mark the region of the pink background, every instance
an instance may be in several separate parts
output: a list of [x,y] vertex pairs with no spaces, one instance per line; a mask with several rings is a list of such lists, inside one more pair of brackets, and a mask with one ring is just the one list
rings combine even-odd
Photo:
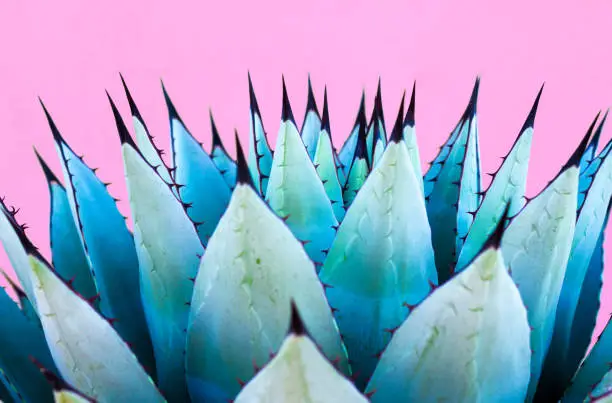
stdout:
[[[512,144],[542,82],[547,82],[536,122],[528,193],[533,196],[558,170],[586,130],[596,112],[612,105],[612,72],[610,54],[612,47],[612,3],[606,0],[541,2],[442,1],[428,0],[410,1],[316,0],[300,2],[270,1],[103,1],[4,1],[0,17],[0,123],[2,140],[0,148],[0,193],[7,196],[7,203],[21,207],[20,219],[31,227],[28,233],[48,257],[48,195],[45,180],[32,151],[34,144],[58,173],[60,167],[37,95],[45,101],[63,134],[111,186],[112,194],[124,200],[126,195],[119,142],[104,91],[108,89],[127,118],[128,109],[117,73],[123,73],[150,129],[167,150],[169,127],[159,81],[162,77],[181,115],[193,133],[210,148],[209,108],[213,109],[220,130],[233,154],[232,133],[236,126],[246,147],[248,132],[248,103],[247,70],[251,71],[266,126],[274,145],[281,109],[281,74],[285,75],[296,118],[300,124],[306,101],[306,78],[310,71],[320,107],[325,83],[328,87],[333,134],[338,146],[352,126],[362,88],[367,90],[369,111],[378,77],[382,77],[384,106],[388,126],[392,123],[402,92],[418,82],[417,127],[423,162],[431,160],[463,111],[476,75],[482,75],[479,115],[483,168],[493,171]],[[608,291],[601,310],[600,329],[612,307],[612,298]],[[8,261],[0,251],[0,266],[9,269]],[[605,284],[612,282],[608,269]],[[126,213],[127,202],[119,204]],[[603,141],[612,133],[606,129]]]

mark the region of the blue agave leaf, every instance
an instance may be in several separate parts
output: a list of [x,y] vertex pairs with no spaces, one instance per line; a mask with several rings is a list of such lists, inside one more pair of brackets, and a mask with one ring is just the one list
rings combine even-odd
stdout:
[[35,324],[38,328],[42,328],[38,314],[35,309],[32,303],[25,293],[22,288],[15,283],[4,271],[0,270],[8,286],[9,286],[16,296],[19,304],[19,307],[22,313],[31,323]]
[[136,249],[140,266],[140,273],[142,300],[156,359],[158,385],[170,401],[184,401],[188,399],[184,362],[186,330],[189,313],[189,305],[193,291],[193,284],[201,257],[204,252],[194,225],[189,219],[181,203],[172,192],[171,189],[148,163],[133,141],[117,109],[109,97],[122,145],[123,157],[130,203],[133,215]]
[[[477,78],[468,106],[454,131],[457,135],[451,134],[451,138],[456,137],[450,146],[447,158],[438,162],[434,161],[434,165],[440,165],[436,175],[433,175],[433,166],[426,175],[424,183],[428,216],[431,227],[439,280],[442,284],[453,274],[458,256],[473,219],[472,213],[478,208],[480,196],[480,163],[479,158],[476,107],[479,83]],[[428,184],[433,182],[433,187],[429,192]]]
[[[595,150],[605,123],[607,116],[607,112],[597,129],[595,131],[587,149],[581,161],[578,203],[578,208],[581,208],[585,200],[585,198],[593,182],[593,180],[603,160],[596,155],[591,158],[591,151]],[[590,136],[594,129],[599,115],[598,114],[587,131],[587,136]],[[608,149],[602,151],[601,155],[605,155],[609,150],[609,145],[607,145]]]
[[410,103],[403,122],[403,135],[404,141],[407,147],[411,162],[415,173],[420,183],[421,189],[423,189],[423,177],[420,158],[415,125],[415,110],[416,82],[413,87]]
[[327,99],[327,91],[325,90],[324,96],[323,117],[314,160],[314,165],[319,176],[324,186],[327,195],[332,204],[333,211],[338,222],[341,222],[345,215],[345,211],[341,185],[339,181],[337,168],[334,155],[334,150],[332,142]]
[[369,125],[367,132],[367,136],[366,140],[368,161],[373,168],[382,155],[387,140],[386,136],[385,123],[383,111],[382,100],[381,83],[379,79],[375,101],[375,102]]
[[235,397],[242,387],[281,347],[290,319],[290,301],[294,300],[304,316],[305,323],[317,344],[328,359],[336,361],[341,372],[350,374],[348,360],[322,286],[317,277],[314,266],[287,226],[266,205],[253,188],[242,152],[238,150],[238,184],[234,191],[228,208],[211,239],[201,264],[196,280],[187,337],[186,369],[190,394],[193,401],[226,401]]
[[[172,177],[170,169],[162,157],[164,152],[157,147],[152,136],[149,131],[131,94],[122,75],[121,77],[123,86],[130,108],[134,128],[135,132],[136,142],[142,154],[149,164],[154,167],[157,172],[164,181],[169,184],[174,183]],[[173,193],[178,194],[177,188],[173,188]]]
[[75,291],[87,299],[95,298],[97,292],[88,259],[84,249],[79,230],[74,219],[66,190],[59,180],[38,153],[36,153],[48,183],[50,198],[50,236],[53,265],[58,275],[65,281],[69,282]]
[[586,403],[596,402],[605,403],[609,403],[612,397],[612,370],[611,368],[596,386],[589,393],[583,401]]
[[62,377],[79,391],[101,402],[139,401],[146,402],[161,402],[165,401],[155,387],[151,379],[140,365],[137,358],[107,320],[100,316],[88,302],[77,295],[59,278],[45,262],[33,255],[29,255],[34,294],[44,331],[45,337],[53,358]]
[[250,100],[250,135],[248,159],[251,174],[256,183],[256,187],[260,195],[265,195],[267,191],[268,182],[272,166],[273,152],[268,142],[261,115],[255,94],[250,75],[248,76]]
[[494,175],[479,207],[473,214],[474,219],[461,250],[455,271],[459,271],[465,268],[479,252],[486,240],[495,228],[501,217],[505,207],[509,202],[509,215],[514,216],[523,208],[529,161],[530,157],[534,123],[538,105],[543,88],[541,88],[521,130],[511,149],[503,159],[502,164]]
[[326,193],[324,186],[307,154],[303,143],[296,128],[286,90],[285,84],[283,79],[283,113],[268,187],[265,199],[268,204],[279,216],[283,218],[297,239],[303,243],[306,251],[315,264],[318,271],[335,236],[335,229],[338,224],[330,201]]
[[348,209],[356,197],[361,188],[365,182],[370,172],[370,167],[367,155],[366,129],[364,120],[364,124],[360,124],[358,138],[358,142],[353,159],[347,174],[347,179],[343,189],[343,197],[345,208]]
[[18,399],[17,392],[13,390],[13,386],[10,383],[5,377],[0,368],[0,401],[7,403],[13,402]]
[[214,231],[221,216],[224,212],[229,201],[231,191],[220,172],[202,146],[187,129],[177,112],[165,88],[163,90],[169,114],[171,131],[171,139],[175,182],[179,188],[179,198],[185,204],[188,215],[197,226],[198,234],[202,243],[205,247],[208,241]]
[[354,157],[357,148],[359,131],[361,126],[365,124],[366,120],[365,113],[365,93],[362,93],[360,104],[357,116],[351,132],[345,141],[338,155],[338,168],[340,183],[343,187],[345,185]]
[[358,388],[363,389],[375,368],[379,355],[390,340],[393,330],[403,322],[412,307],[422,301],[437,283],[430,229],[427,220],[424,201],[420,194],[419,185],[402,138],[403,107],[388,145],[378,166],[374,169],[348,211],[331,248],[320,275],[350,357]]
[[235,187],[236,181],[236,163],[229,155],[223,144],[212,115],[212,110],[210,113],[212,136],[212,150],[210,156],[213,162],[223,176],[228,186],[232,189]]
[[[544,371],[540,387],[541,393],[559,397],[578,367],[580,358],[571,353],[571,341],[572,327],[576,320],[577,309],[582,287],[585,281],[586,274],[600,235],[604,227],[609,204],[612,196],[612,160],[607,146],[590,165],[596,164],[595,160],[601,160],[598,171],[594,175],[593,183],[588,190],[585,200],[577,214],[576,228],[556,315],[554,332],[549,352],[545,364]],[[584,142],[588,141],[588,136],[584,136]]]
[[279,351],[269,363],[249,382],[235,399],[236,403],[288,402],[295,401],[329,402],[368,403],[367,398],[360,394],[353,384],[334,368],[332,364],[323,356],[318,348],[310,338],[299,315],[294,306],[292,313],[290,333],[285,339]]
[[53,390],[53,398],[56,403],[95,403],[95,400],[87,396],[70,385],[64,380],[48,369],[41,364],[37,362],[40,372],[42,373]]
[[512,277],[516,283],[527,310],[529,322],[531,326],[531,377],[527,399],[528,403],[533,400],[554,329],[556,310],[574,235],[575,226],[579,169],[577,165],[587,143],[583,142],[560,173],[538,196],[533,199],[513,218],[506,231],[502,240],[502,251]]
[[28,319],[15,303],[7,294],[4,289],[0,288],[0,340],[0,370],[8,391],[15,401],[48,402],[53,402],[53,396],[50,386],[40,372],[31,357],[56,371],[57,371],[50,354],[42,329]]
[[[114,199],[108,192],[106,186],[64,140],[48,112],[43,105],[62,163],[66,183],[70,184],[68,195],[73,214],[80,230],[81,239],[89,259],[93,277],[100,296],[99,304],[101,313],[106,317],[114,320],[114,327],[124,340],[129,343],[144,366],[148,368],[154,368],[154,363],[151,342],[147,331],[140,293],[138,261],[135,248],[133,236],[128,229],[124,218],[118,210]],[[26,294],[30,297],[26,287]]]
[[321,120],[316,103],[311,81],[309,76],[308,81],[308,97],[306,111],[302,127],[300,133],[303,142],[311,160],[314,160],[314,155],[315,157],[321,126]]
[[469,266],[436,290],[416,308],[394,334],[391,341],[383,353],[366,391],[373,403],[402,401],[427,402],[524,402],[529,380],[530,347],[529,342],[529,329],[526,312],[517,288],[509,275],[499,245],[500,233]]

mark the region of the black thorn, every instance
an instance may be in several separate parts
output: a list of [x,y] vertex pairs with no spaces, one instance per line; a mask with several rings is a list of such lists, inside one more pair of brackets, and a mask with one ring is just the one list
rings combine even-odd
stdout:
[[394,127],[393,127],[391,135],[388,141],[398,143],[403,140],[403,125],[404,111],[405,95],[404,91],[400,105],[400,106]]
[[144,124],[144,122],[138,109],[135,102],[121,73],[119,74],[121,79],[125,94],[129,104],[131,115],[137,118],[140,122]]
[[111,106],[115,121],[121,143],[130,145],[132,147],[136,150],[138,149],[127,128],[118,110],[109,93],[107,91],[106,93]]
[[252,112],[260,116],[261,116],[259,109],[258,103],[256,98],[250,74],[248,71],[249,96],[250,100],[250,107]]
[[171,100],[163,81],[161,83],[164,97],[167,107],[169,115],[170,120],[175,119],[180,122],[183,123],[172,101]]
[[250,186],[255,189],[255,188],[248,164],[243,151],[237,131],[235,131],[236,153],[236,157],[237,171],[236,180],[237,184],[246,184]]
[[224,148],[222,142],[222,141],[215,123],[213,116],[212,110],[209,111],[210,118],[212,137],[212,149],[218,147],[222,149]]
[[57,143],[65,143],[65,141],[61,135],[49,112],[43,102],[41,98],[39,96],[39,101],[42,107],[53,135],[54,139]]
[[382,101],[381,80],[379,76],[376,96],[375,97],[375,107],[376,115],[381,122],[384,122],[383,108]]
[[290,121],[295,124],[295,122],[288,95],[285,80],[283,75],[282,80],[282,89],[283,93],[282,104],[282,110],[281,119],[283,122]]
[[606,111],[602,119],[594,133],[590,143],[589,145],[593,147],[595,153],[598,146],[602,131],[608,116],[609,110],[606,110]]
[[306,116],[310,111],[315,112],[318,116],[319,114],[318,109],[316,103],[316,101],[310,77],[310,73],[308,76],[308,96],[306,110]]
[[50,183],[54,182],[61,185],[61,183],[57,177],[50,168],[36,149],[34,147],[34,151],[37,158],[43,170],[45,176],[48,182]]
[[584,154],[589,143],[590,138],[593,131],[596,123],[599,118],[601,110],[596,116],[582,140],[561,171],[564,171],[572,166],[579,167],[580,162]]
[[530,128],[533,128],[534,126],[535,119],[541,96],[541,95],[543,91],[544,85],[543,83],[538,93],[530,111],[523,126],[521,130],[521,133]]
[[327,94],[327,90],[325,86],[324,94],[324,98],[323,109],[321,125],[321,130],[325,130],[330,136],[331,134],[329,115],[328,106]]
[[404,126],[409,126],[414,127],[415,125],[415,105],[416,99],[415,101],[416,95],[416,80],[415,82],[412,91],[410,102],[404,121]]
[[289,333],[294,335],[299,336],[307,335],[307,331],[296,305],[294,300],[292,298],[291,303],[291,311],[290,324]]
[[502,238],[505,231],[505,225],[508,219],[508,216],[510,205],[509,201],[505,207],[503,214],[498,222],[496,227],[483,246],[482,250],[485,250],[492,247],[492,248],[499,249],[501,244]]
[[477,104],[480,82],[480,77],[477,77],[475,82],[471,96],[467,107],[465,111],[463,117],[463,121],[476,115],[477,109]]

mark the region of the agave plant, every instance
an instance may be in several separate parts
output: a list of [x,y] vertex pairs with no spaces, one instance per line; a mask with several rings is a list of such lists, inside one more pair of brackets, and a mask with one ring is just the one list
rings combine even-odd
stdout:
[[211,113],[212,147],[208,152],[186,127],[164,87],[170,122],[171,162],[164,159],[122,78],[135,131],[132,136],[109,94],[109,99],[119,135],[131,210],[131,230],[103,181],[68,144],[43,104],[61,162],[64,180],[60,180],[38,154],[50,190],[50,230],[52,261],[47,261],[28,238],[14,208],[1,201],[0,237],[18,281],[5,277],[17,300],[0,291],[0,352],[0,399],[9,402],[190,402],[587,402],[612,400],[612,325],[607,326],[589,352],[602,289],[604,231],[608,220],[612,190],[612,141],[600,150],[598,146],[605,120],[597,116],[559,173],[533,199],[524,195],[540,91],[515,141],[485,189],[482,184],[477,117],[478,79],[464,114],[423,175],[417,142],[414,89],[406,112],[403,97],[391,131],[385,124],[380,82],[369,121],[363,95],[354,127],[338,152],[333,143],[326,90],[321,114],[309,79],[307,109],[300,128],[295,121],[284,80],[281,122],[274,150],[269,143],[250,77],[250,142],[246,157],[236,132],[236,158],[227,153]]

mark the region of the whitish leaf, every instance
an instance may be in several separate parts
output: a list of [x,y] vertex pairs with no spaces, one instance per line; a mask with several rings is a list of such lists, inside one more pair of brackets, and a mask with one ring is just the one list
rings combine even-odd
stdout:
[[186,333],[191,298],[193,291],[193,281],[196,275],[203,249],[194,226],[187,216],[180,202],[171,191],[171,189],[146,161],[131,138],[114,104],[110,99],[122,145],[125,173],[133,219],[136,247],[140,268],[140,276],[142,299],[156,360],[158,385],[170,401],[185,401],[188,397],[185,375],[184,360]]
[[185,204],[188,216],[196,223],[199,237],[205,247],[227,205],[231,194],[231,190],[210,157],[187,129],[177,112],[165,89],[164,94],[169,113],[171,132],[171,140],[175,182],[179,187],[180,200]]
[[322,263],[335,235],[335,229],[338,224],[329,198],[312,162],[309,158],[303,143],[296,128],[288,98],[285,85],[283,80],[283,113],[271,172],[265,199],[268,204],[279,216],[283,218],[297,239],[304,243],[306,251],[318,268]]
[[308,94],[307,105],[303,125],[300,132],[301,137],[308,154],[311,160],[314,160],[319,139],[319,135],[321,130],[321,120],[316,103],[311,81],[309,76],[308,81]]
[[54,391],[54,399],[55,403],[90,403],[91,401],[79,394],[72,391],[66,390],[59,391]]
[[140,401],[145,402],[161,402],[165,401],[155,387],[152,381],[139,363],[136,357],[105,318],[101,318],[89,303],[77,295],[53,273],[51,269],[34,256],[30,255],[30,260],[35,297],[46,339],[53,358],[62,377],[70,384],[83,393],[101,402]]
[[218,131],[211,112],[210,114],[212,137],[212,150],[210,156],[213,162],[222,175],[230,189],[234,189],[236,182],[236,164],[229,155],[223,144],[221,137]]
[[240,179],[241,163],[238,156],[239,179],[228,208],[212,238],[202,261],[196,281],[187,339],[187,378],[192,401],[225,401],[236,396],[244,383],[248,382],[262,366],[268,362],[271,354],[278,352],[288,328],[290,313],[290,300],[294,300],[301,312],[313,338],[330,360],[335,360],[343,373],[349,374],[347,357],[322,286],[316,275],[315,268],[302,247],[284,223],[266,205],[252,188]]
[[327,297],[332,307],[350,357],[358,388],[363,388],[374,370],[378,356],[389,342],[393,330],[404,321],[411,307],[421,302],[437,283],[430,229],[418,182],[401,136],[401,121],[400,117],[397,137],[391,140],[378,166],[374,169],[345,216],[320,274],[321,281],[325,284]]
[[[154,363],[151,343],[147,330],[140,294],[138,261],[135,248],[133,236],[128,229],[124,218],[119,211],[114,199],[108,192],[106,186],[73,150],[62,137],[51,117],[45,108],[47,117],[61,161],[69,200],[75,221],[78,225],[84,248],[87,254],[95,283],[100,296],[100,311],[106,317],[114,320],[114,327],[124,340],[130,344],[145,367],[154,367]],[[24,285],[27,295],[29,290]]]
[[352,383],[334,368],[332,364],[323,356],[318,348],[304,331],[302,321],[293,315],[291,332],[284,341],[278,353],[245,387],[236,398],[235,403],[280,402],[297,402],[328,403],[344,402],[367,403],[367,399],[359,393]]
[[314,165],[319,176],[324,186],[327,195],[331,203],[335,215],[338,222],[341,222],[345,215],[345,211],[342,193],[342,188],[339,181],[331,135],[327,98],[327,91],[325,91],[324,96],[323,117],[314,158]]
[[366,390],[373,403],[409,401],[420,402],[522,402],[525,397],[529,380],[530,351],[529,330],[525,309],[518,291],[507,271],[501,252],[495,248],[488,248],[463,271],[439,288],[416,308],[396,332],[383,354]]
[[250,135],[248,159],[250,172],[255,181],[258,192],[262,195],[266,194],[273,158],[273,152],[269,144],[259,108],[252,83],[250,75],[248,77],[249,84],[250,104]]
[[521,130],[511,149],[503,159],[502,163],[492,180],[478,209],[474,214],[474,219],[461,250],[455,271],[463,270],[478,253],[486,240],[495,228],[501,218],[505,206],[509,204],[509,215],[514,217],[524,206],[524,199],[533,133],[534,122],[542,90],[541,88]]

